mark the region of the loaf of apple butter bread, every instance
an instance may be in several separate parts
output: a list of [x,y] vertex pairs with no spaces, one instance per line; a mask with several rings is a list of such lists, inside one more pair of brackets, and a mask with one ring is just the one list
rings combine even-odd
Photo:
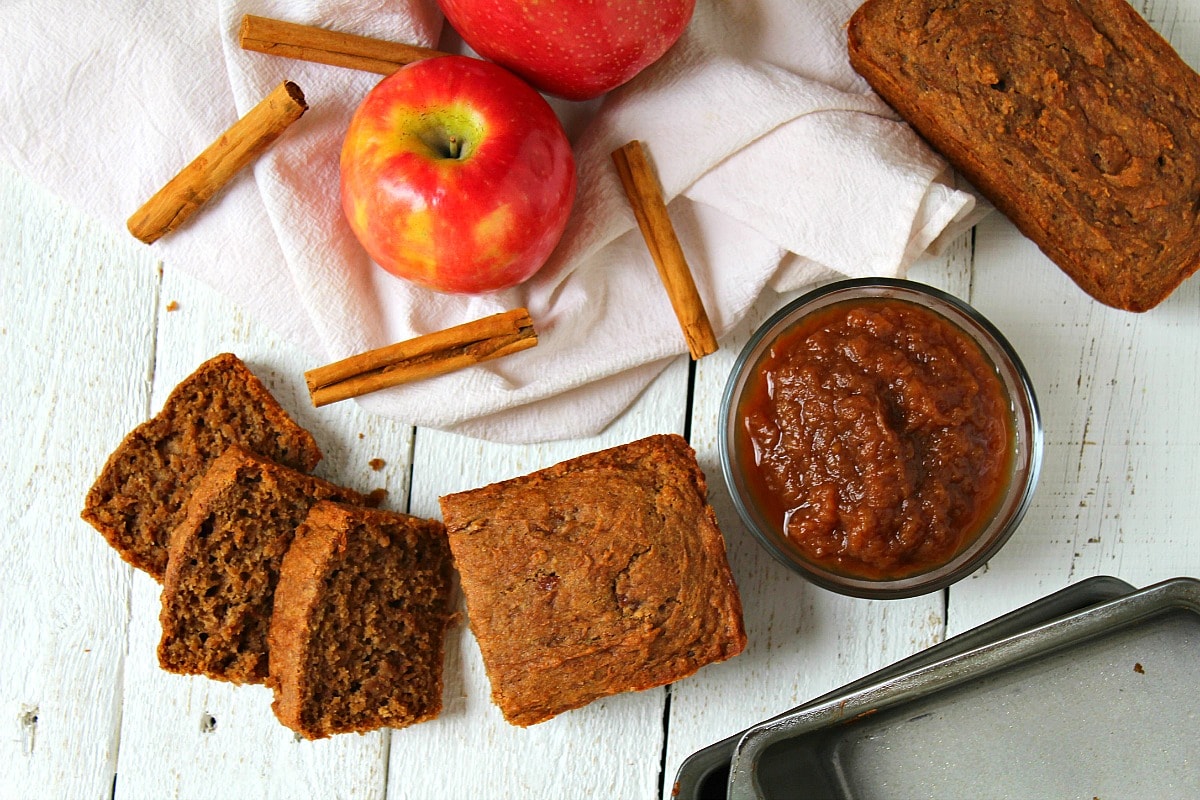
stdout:
[[1083,289],[1104,304],[1135,312],[1155,307],[1200,265],[1200,78],[1125,0],[867,0],[852,17],[848,29],[849,61],[868,83]]
[[312,508],[282,562],[270,630],[270,683],[274,692],[273,710],[280,721],[309,740],[338,733],[363,732],[382,727],[399,728],[436,717],[442,708],[444,640],[450,619],[451,556],[442,523],[397,513],[322,502]]
[[526,727],[611,694],[651,688],[683,679],[705,665],[738,655],[746,644],[740,597],[727,561],[724,540],[706,496],[706,481],[691,448],[681,436],[659,435],[567,461],[528,475],[439,499],[466,603],[470,626],[478,640],[494,701],[510,724]]
[[234,444],[215,460],[198,483],[186,507],[186,516],[172,533],[161,599],[161,639],[157,650],[161,667],[171,672],[203,675],[236,683],[264,683],[268,674],[268,633],[280,565],[297,529],[311,507],[323,499],[364,505],[369,500],[359,493],[251,454]]
[[86,498],[82,517],[100,531],[125,560],[161,581],[166,570],[168,541],[171,530],[181,521],[193,487],[209,466],[231,444],[237,444],[278,462],[303,471],[311,470],[322,456],[312,436],[290,418],[255,375],[234,354],[221,354],[204,363],[172,391],[159,413],[130,432],[109,458]]

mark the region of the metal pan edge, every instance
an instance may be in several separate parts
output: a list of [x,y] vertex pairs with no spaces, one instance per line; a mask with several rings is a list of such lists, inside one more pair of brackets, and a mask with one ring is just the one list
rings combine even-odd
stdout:
[[765,796],[757,778],[758,760],[772,744],[852,721],[1005,669],[1040,658],[1067,647],[1096,638],[1167,610],[1183,609],[1200,614],[1200,580],[1176,577],[1123,596],[1034,626],[1028,629],[925,664],[898,675],[800,708],[748,729],[740,739],[732,756],[728,786],[728,800],[763,800]]
[[870,674],[697,751],[683,761],[677,771],[671,796],[679,800],[724,800],[732,758],[742,737],[754,728],[780,720],[906,673],[917,668],[1016,634],[1048,621],[1128,595],[1137,589],[1132,585],[1113,576],[1095,576],[1084,579]]

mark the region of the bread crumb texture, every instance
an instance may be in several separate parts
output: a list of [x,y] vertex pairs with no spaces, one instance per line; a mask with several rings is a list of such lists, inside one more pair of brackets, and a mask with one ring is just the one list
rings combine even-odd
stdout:
[[268,675],[268,632],[281,563],[309,509],[321,499],[361,504],[366,499],[359,493],[261,458],[233,445],[208,470],[188,503],[186,517],[172,536],[162,594],[161,625],[163,630],[158,649],[160,665],[168,671],[202,675],[237,683],[263,683]]
[[451,623],[450,598],[452,563],[444,528],[440,523],[394,512],[357,508],[325,502],[313,507],[284,560],[271,627],[271,681],[275,694],[274,710],[280,721],[309,739],[345,732],[362,732],[384,726],[399,728],[436,717],[442,708],[444,644],[447,627]]
[[234,354],[221,354],[205,362],[173,390],[159,413],[130,432],[110,456],[86,498],[82,517],[97,529],[125,560],[161,582],[166,570],[169,533],[183,520],[186,504],[195,485],[213,461],[232,443],[300,471],[310,471],[322,457],[314,438],[290,418],[255,375]]

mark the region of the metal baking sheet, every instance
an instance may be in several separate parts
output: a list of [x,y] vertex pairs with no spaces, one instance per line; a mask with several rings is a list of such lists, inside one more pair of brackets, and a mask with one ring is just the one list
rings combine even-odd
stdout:
[[743,736],[732,758],[728,789],[730,800],[793,798],[852,800],[939,798],[1089,798],[1200,797],[1200,751],[1197,735],[1200,711],[1200,581],[1180,577],[1080,611],[754,727]]
[[[1098,576],[1085,579],[987,623],[965,632],[773,718],[782,719],[903,674],[922,666],[937,662],[1027,630],[1037,625],[1133,593],[1135,587],[1114,577]],[[673,788],[673,797],[679,800],[726,800],[731,759],[746,730],[698,751],[687,758],[678,769]]]

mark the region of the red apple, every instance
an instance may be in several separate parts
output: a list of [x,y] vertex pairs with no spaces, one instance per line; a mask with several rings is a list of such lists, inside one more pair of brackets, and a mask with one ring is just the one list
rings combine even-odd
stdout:
[[663,55],[680,36],[693,15],[695,0],[438,0],[446,18],[466,43],[481,55],[516,72],[541,91],[571,100],[587,100],[625,83]]
[[511,287],[531,277],[546,261],[562,235],[576,192],[575,160],[563,128],[546,100],[519,78],[495,64],[462,56],[446,56],[413,63],[382,80],[361,103],[350,122],[341,154],[341,199],[346,218],[369,255],[385,270],[426,287],[451,293],[479,293]]

